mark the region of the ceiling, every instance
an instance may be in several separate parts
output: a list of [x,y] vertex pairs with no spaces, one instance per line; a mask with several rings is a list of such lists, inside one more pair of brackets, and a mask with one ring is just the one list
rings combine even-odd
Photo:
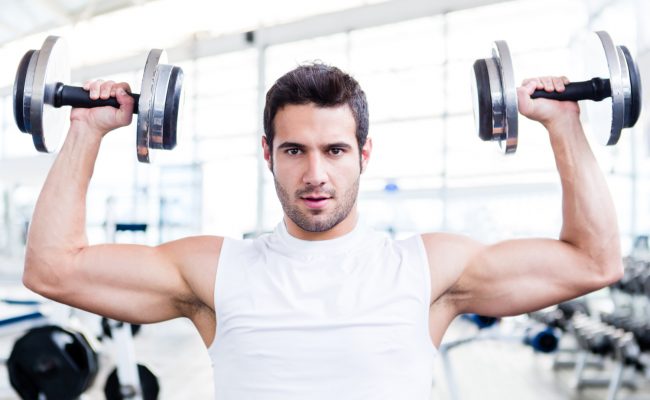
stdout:
[[94,17],[103,14],[152,1],[153,0],[0,0],[1,11],[0,16],[0,46],[15,40],[34,34]]

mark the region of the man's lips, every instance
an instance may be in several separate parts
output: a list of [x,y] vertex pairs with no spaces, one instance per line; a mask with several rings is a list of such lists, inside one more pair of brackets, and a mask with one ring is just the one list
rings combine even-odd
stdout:
[[312,195],[310,196],[302,196],[300,197],[308,208],[315,209],[319,209],[325,207],[327,202],[332,198],[328,196],[316,195]]

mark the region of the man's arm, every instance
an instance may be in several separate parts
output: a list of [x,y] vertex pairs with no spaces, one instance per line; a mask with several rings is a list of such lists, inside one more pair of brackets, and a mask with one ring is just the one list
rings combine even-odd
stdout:
[[546,239],[511,240],[487,246],[463,237],[439,234],[423,235],[432,271],[434,287],[431,306],[446,311],[446,320],[460,313],[475,313],[492,316],[514,315],[542,308],[596,290],[620,279],[623,271],[616,213],[604,178],[585,137],[579,118],[579,109],[576,103],[539,99],[533,100],[529,97],[535,89],[563,91],[566,78],[546,78],[526,81],[518,91],[520,113],[542,123],[548,130],[562,187],[562,209],[563,223],[558,240]]
[[122,90],[129,90],[125,84],[116,85],[111,82],[96,82],[89,86],[91,98],[115,96],[121,105],[119,109],[108,107],[89,109],[72,109],[71,126],[65,142],[50,171],[36,205],[30,228],[27,245],[23,281],[27,287],[47,297],[66,304],[123,321],[145,323],[160,321],[182,316],[194,317],[193,313],[204,305],[213,308],[212,295],[214,276],[222,239],[217,237],[198,237],[184,239],[154,247],[135,245],[88,245],[85,228],[86,196],[102,138],[109,130],[130,124],[134,100]]

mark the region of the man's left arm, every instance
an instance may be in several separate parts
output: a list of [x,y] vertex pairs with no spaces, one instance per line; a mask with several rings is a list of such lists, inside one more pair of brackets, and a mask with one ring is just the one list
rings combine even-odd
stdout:
[[[452,304],[455,312],[499,316],[514,315],[539,309],[604,287],[620,279],[623,271],[618,225],[615,209],[604,177],[589,146],[580,122],[578,103],[529,98],[535,89],[563,91],[566,78],[549,78],[528,79],[518,90],[520,112],[529,118],[541,122],[548,131],[562,185],[562,228],[558,239],[526,239],[506,241],[487,246],[460,238],[453,239],[464,251],[463,257],[442,257],[440,267],[457,272],[449,276],[450,285],[441,291],[442,295],[433,301],[444,299],[446,304]],[[432,256],[446,252],[437,248],[441,242],[438,238],[423,236],[433,268]]]

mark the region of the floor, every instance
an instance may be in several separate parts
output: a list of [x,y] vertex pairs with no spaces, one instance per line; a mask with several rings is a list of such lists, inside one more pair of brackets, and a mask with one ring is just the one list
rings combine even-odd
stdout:
[[[606,388],[577,391],[573,388],[574,376],[572,368],[553,372],[553,355],[536,354],[528,347],[521,344],[518,338],[521,328],[519,320],[505,320],[501,326],[491,331],[482,331],[475,339],[453,348],[448,352],[451,370],[454,376],[456,394],[450,387],[441,356],[437,358],[434,384],[431,399],[465,400],[501,400],[506,399],[529,400],[568,399],[577,400],[607,400]],[[189,321],[180,319],[158,324],[144,326],[135,341],[138,360],[149,367],[158,376],[161,388],[160,399],[211,399],[213,394],[210,362],[201,340]],[[106,377],[113,368],[111,344],[104,344],[100,357],[101,369],[93,387],[84,395],[83,399],[103,399],[103,388]],[[467,322],[458,320],[451,327],[445,339],[446,344],[464,338],[474,337],[476,329]],[[21,335],[20,328],[13,331],[0,331],[0,359],[6,358],[11,350],[14,340]],[[18,399],[9,385],[5,366],[0,364],[0,400],[11,400]],[[647,380],[637,379],[643,388],[635,392],[621,391],[618,400],[650,398],[650,391],[646,386]],[[22,292],[19,285],[0,285],[4,296]],[[89,326],[99,322],[93,317],[81,314],[80,318]]]

